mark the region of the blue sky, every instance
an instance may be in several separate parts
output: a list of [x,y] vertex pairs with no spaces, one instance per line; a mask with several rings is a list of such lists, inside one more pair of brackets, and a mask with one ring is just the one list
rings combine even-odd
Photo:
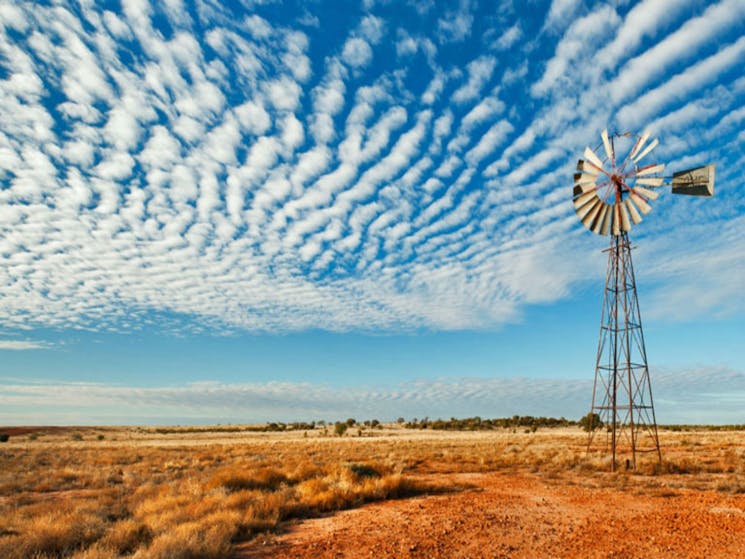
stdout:
[[601,130],[650,132],[661,141],[653,155],[669,173],[709,162],[717,164],[716,196],[706,199],[663,194],[631,235],[658,419],[662,422],[745,423],[745,198],[741,184],[745,159],[745,6],[741,0],[478,2],[391,1],[329,2],[140,0],[18,3],[0,2],[0,423],[182,423],[378,417],[552,415],[579,417],[589,408],[608,238],[590,234],[577,220],[571,204],[572,173],[585,145],[597,146]]

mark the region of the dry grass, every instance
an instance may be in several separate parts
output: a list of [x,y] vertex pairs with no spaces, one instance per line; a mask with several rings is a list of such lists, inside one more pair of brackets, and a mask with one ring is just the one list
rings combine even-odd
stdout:
[[642,460],[635,472],[608,473],[608,460],[602,456],[585,457],[585,435],[578,428],[541,430],[536,433],[514,433],[510,430],[479,433],[436,432],[386,429],[365,437],[330,437],[318,430],[307,433],[158,433],[151,430],[123,429],[59,431],[13,438],[0,448],[0,557],[46,559],[68,557],[79,559],[144,558],[213,558],[229,556],[232,544],[275,529],[282,521],[356,506],[369,501],[401,497],[439,488],[421,482],[428,474],[516,470],[533,472],[551,483],[582,484],[665,494],[684,489],[705,489],[734,493],[745,492],[745,432],[662,432],[664,464]]

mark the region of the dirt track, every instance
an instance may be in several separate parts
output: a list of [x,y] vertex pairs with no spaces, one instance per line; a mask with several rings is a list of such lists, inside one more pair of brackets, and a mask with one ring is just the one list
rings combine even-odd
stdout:
[[372,504],[323,518],[306,520],[292,525],[282,534],[248,542],[238,547],[236,557],[243,559],[261,559],[458,558],[469,559],[490,558],[683,559],[745,558],[745,495],[693,490],[653,491],[636,488],[632,477],[625,489],[583,487],[558,480],[544,480],[535,475],[514,473],[431,475],[430,480],[472,487],[459,492]]

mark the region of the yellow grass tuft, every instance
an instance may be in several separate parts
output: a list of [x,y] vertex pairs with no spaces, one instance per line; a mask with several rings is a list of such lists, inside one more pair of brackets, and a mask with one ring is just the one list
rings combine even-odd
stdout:
[[252,489],[267,490],[276,490],[283,484],[288,483],[288,477],[282,472],[277,469],[264,467],[253,470],[233,467],[227,467],[217,472],[208,483],[208,487],[223,487],[229,492],[233,492]]

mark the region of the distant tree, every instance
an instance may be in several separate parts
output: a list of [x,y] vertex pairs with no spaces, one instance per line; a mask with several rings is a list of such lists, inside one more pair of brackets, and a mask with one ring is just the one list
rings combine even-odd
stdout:
[[580,419],[579,424],[586,432],[590,432],[595,430],[603,426],[603,423],[598,413],[590,412],[584,416]]
[[337,422],[336,422],[334,426],[334,431],[336,435],[340,437],[344,435],[348,428],[348,427],[347,423]]
[[374,420],[371,420],[370,425],[373,428],[375,428],[379,426],[380,425],[380,421],[376,419],[372,419]]
[[357,421],[353,418],[348,418],[346,421],[346,425],[349,427],[356,425]]
[[398,417],[396,421],[397,424],[401,424],[405,423],[405,419],[402,417]]

